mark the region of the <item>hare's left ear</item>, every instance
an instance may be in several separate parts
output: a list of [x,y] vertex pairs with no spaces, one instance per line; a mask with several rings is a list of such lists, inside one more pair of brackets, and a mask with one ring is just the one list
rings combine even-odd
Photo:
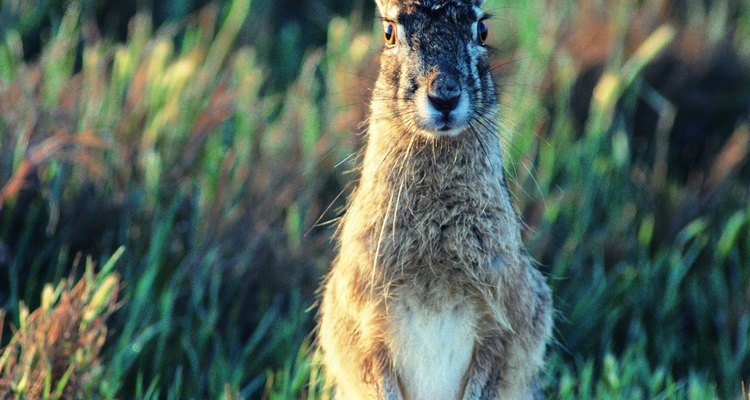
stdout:
[[387,13],[387,7],[390,0],[375,0],[375,4],[376,3],[380,13],[381,17],[385,18]]

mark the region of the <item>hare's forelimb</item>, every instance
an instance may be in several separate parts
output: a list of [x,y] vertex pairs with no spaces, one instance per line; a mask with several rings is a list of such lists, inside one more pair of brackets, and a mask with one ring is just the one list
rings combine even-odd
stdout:
[[395,376],[390,370],[382,371],[380,382],[377,389],[377,395],[378,399],[387,400],[404,400],[399,387],[397,378]]
[[496,399],[500,389],[502,377],[501,369],[503,364],[500,354],[497,350],[501,347],[500,339],[494,338],[478,344],[474,355],[472,366],[469,372],[464,393],[463,400],[487,400]]
[[[484,400],[507,399],[542,400],[547,399],[539,387],[538,381],[534,376],[537,368],[532,367],[519,360],[518,344],[506,342],[502,337],[485,338],[475,349],[472,365],[468,373],[464,394],[461,400]],[[533,364],[532,360],[527,360],[528,364]]]

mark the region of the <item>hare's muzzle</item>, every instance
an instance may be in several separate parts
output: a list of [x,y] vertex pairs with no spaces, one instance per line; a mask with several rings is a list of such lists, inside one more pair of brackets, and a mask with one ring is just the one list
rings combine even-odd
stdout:
[[453,136],[458,134],[464,129],[469,118],[470,110],[468,96],[462,89],[457,75],[442,71],[435,74],[424,86],[424,90],[417,94],[418,111],[421,127],[437,136]]

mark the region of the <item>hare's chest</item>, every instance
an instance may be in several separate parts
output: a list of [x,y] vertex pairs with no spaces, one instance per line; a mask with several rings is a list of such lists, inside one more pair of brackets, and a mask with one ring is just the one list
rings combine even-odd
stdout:
[[418,301],[405,301],[397,307],[392,324],[391,348],[399,379],[406,399],[423,400],[457,399],[461,398],[472,355],[476,334],[476,325],[477,317],[473,307],[465,303],[450,305],[437,311],[421,306]]

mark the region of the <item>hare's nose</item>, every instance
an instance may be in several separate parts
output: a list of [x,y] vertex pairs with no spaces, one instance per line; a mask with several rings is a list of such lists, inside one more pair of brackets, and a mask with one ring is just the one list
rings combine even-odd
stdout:
[[455,78],[445,73],[440,73],[431,82],[427,95],[430,102],[435,109],[443,113],[448,113],[455,109],[459,103],[460,93],[460,87]]
[[440,97],[429,94],[428,99],[435,109],[443,113],[448,113],[452,111],[457,107],[459,100],[459,95],[448,97]]

